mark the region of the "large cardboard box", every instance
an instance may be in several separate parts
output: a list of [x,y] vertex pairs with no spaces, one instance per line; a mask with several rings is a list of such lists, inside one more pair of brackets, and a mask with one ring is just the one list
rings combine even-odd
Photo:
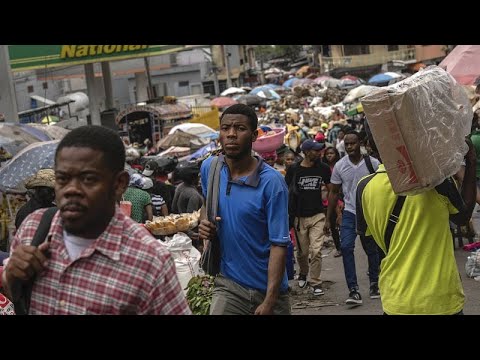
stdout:
[[431,66],[400,82],[374,91],[361,99],[371,131],[395,193],[412,195],[432,188],[442,183],[444,179],[454,174],[459,170],[468,148],[464,137],[469,134],[473,115],[470,103],[464,89],[444,70],[436,66]]

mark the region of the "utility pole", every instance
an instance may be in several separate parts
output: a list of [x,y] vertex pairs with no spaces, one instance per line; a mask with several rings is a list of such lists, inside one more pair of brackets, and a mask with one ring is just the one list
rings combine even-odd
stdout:
[[215,62],[213,54],[213,46],[210,46],[211,66],[211,71],[213,72],[214,84],[214,88],[215,96],[219,96],[220,92],[219,90],[218,73],[218,68]]
[[10,64],[8,45],[0,45],[0,82],[3,86],[0,86],[0,113],[3,114],[3,118],[7,121],[15,122],[19,122],[18,113],[15,90],[13,84],[12,75],[11,71]]
[[149,63],[148,57],[144,57],[145,66],[148,84],[148,100],[150,100],[153,98],[154,98],[153,88],[151,78],[150,72]]
[[321,45],[312,45],[313,51],[313,67],[318,68],[320,64],[319,63],[319,55],[321,51],[321,49],[320,51]]
[[227,45],[223,45],[224,55],[225,66],[226,70],[227,84],[227,89],[233,86],[232,85],[230,74],[230,67],[229,58],[230,54],[229,54],[227,49]]

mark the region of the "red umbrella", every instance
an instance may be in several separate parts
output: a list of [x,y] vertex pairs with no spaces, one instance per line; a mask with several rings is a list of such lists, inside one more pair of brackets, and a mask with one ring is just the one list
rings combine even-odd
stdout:
[[238,103],[237,101],[229,97],[218,97],[212,100],[211,101],[211,105],[214,105],[218,107],[219,108],[229,107],[230,106]]
[[343,76],[339,79],[342,80],[348,80],[357,81],[358,79],[358,77],[351,75],[346,75],[344,76]]
[[457,82],[463,85],[473,85],[475,81],[480,75],[480,45],[457,45],[449,55],[443,59],[443,61],[438,65],[443,68],[455,78]]

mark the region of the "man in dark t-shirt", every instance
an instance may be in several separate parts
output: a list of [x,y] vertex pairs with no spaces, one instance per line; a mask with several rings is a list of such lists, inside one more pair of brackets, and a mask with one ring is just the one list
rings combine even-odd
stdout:
[[[322,261],[321,250],[325,237],[323,229],[325,221],[325,216],[321,192],[322,184],[325,184],[330,192],[330,168],[325,164],[319,161],[320,155],[324,145],[313,140],[307,140],[301,145],[305,156],[304,160],[288,169],[285,180],[289,188],[289,215],[294,217],[293,225],[296,233],[297,241],[297,259],[300,269],[299,281],[298,285],[302,288],[307,285],[307,278],[310,274],[310,283],[314,295],[323,295],[324,292],[321,287],[322,281],[320,277]],[[311,260],[309,264],[309,253],[311,253]]]

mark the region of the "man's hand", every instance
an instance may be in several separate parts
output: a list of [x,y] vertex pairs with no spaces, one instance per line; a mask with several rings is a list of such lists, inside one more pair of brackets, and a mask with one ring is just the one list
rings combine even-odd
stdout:
[[[212,240],[216,235],[216,225],[213,223],[205,219],[200,222],[199,229],[199,239],[202,240]],[[222,219],[218,216],[215,220],[219,221]]]
[[324,234],[324,235],[328,236],[330,235],[330,231],[331,227],[330,221],[331,220],[327,219],[326,218],[323,230]]
[[44,242],[38,247],[27,245],[18,245],[10,256],[9,260],[4,270],[6,281],[9,287],[16,281],[26,281],[45,270],[48,263],[46,255],[49,246],[49,242]]
[[254,315],[273,315],[273,307],[270,305],[263,302],[256,308]]

